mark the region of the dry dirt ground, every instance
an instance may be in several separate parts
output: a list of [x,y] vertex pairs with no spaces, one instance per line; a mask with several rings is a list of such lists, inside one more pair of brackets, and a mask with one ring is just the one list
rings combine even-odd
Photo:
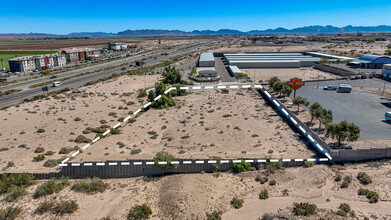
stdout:
[[378,54],[383,55],[387,47],[390,43],[389,41],[380,41],[372,43],[364,42],[355,42],[335,44],[330,44],[326,45],[321,48],[321,52],[324,53],[333,54],[342,56],[346,56],[350,57],[355,58],[359,57],[365,54]]
[[174,97],[178,106],[162,110],[152,109],[137,117],[135,123],[129,124],[121,129],[122,134],[109,136],[103,139],[75,158],[71,161],[95,161],[135,159],[152,159],[157,152],[165,151],[173,155],[177,158],[209,158],[215,156],[229,159],[244,158],[264,158],[268,157],[279,158],[312,158],[314,154],[302,142],[298,134],[294,133],[290,127],[278,116],[257,92],[248,90],[230,90],[228,95],[218,91],[212,91],[195,93],[182,97]]
[[234,52],[238,53],[253,52],[298,52],[309,51],[309,49],[305,46],[247,46],[243,47],[238,44],[227,46],[220,48],[208,52]]
[[[11,203],[6,203],[1,195],[1,207],[18,206],[22,208],[22,212],[18,219],[100,219],[107,217],[118,219],[125,219],[129,209],[135,205],[146,204],[152,208],[152,219],[206,219],[206,212],[222,211],[222,219],[260,219],[266,213],[291,219],[319,219],[363,219],[365,215],[371,219],[391,219],[390,201],[391,197],[390,164],[370,163],[358,165],[336,166],[329,167],[322,165],[306,168],[288,168],[269,175],[269,180],[276,180],[276,185],[271,186],[267,183],[261,184],[255,180],[256,175],[267,176],[266,172],[261,170],[237,174],[225,173],[174,175],[157,178],[138,178],[103,180],[108,184],[108,188],[102,193],[88,195],[71,191],[69,187],[58,193],[37,199],[32,199],[32,194],[37,186],[44,182],[42,181],[28,188],[28,194]],[[50,213],[42,215],[33,214],[39,203],[46,200],[56,201],[69,200],[75,200],[80,207],[75,213],[62,216],[56,216]],[[291,208],[294,202],[309,202],[314,204],[318,207],[316,216],[302,218],[296,218],[292,215]],[[376,191],[380,197],[379,203],[370,204],[365,196],[358,196],[357,191],[361,188]],[[357,172],[365,171],[374,182],[364,187],[356,178]],[[346,218],[335,215],[341,202],[349,204],[352,210]],[[352,177],[352,181],[348,188],[341,188],[341,183],[333,180],[338,175]],[[234,196],[244,200],[243,207],[235,210],[229,203]],[[264,189],[268,190],[269,196],[268,200],[259,200],[258,195]]]
[[[45,161],[37,162],[33,162],[33,158],[39,154],[33,152],[37,147],[41,147],[45,148],[46,152],[50,150],[56,153],[51,156],[46,156],[47,159],[58,159],[68,154],[58,154],[60,149],[64,147],[84,146],[70,141],[80,135],[87,127],[91,127],[95,128],[101,126],[100,120],[106,120],[108,125],[113,125],[117,123],[118,118],[123,115],[127,115],[130,110],[134,110],[139,108],[143,105],[137,101],[138,90],[144,88],[144,76],[124,76],[114,80],[108,81],[87,87],[83,87],[73,93],[72,91],[59,95],[56,97],[49,96],[48,100],[43,100],[26,103],[0,111],[1,126],[0,127],[0,149],[4,148],[0,153],[0,166],[1,172],[47,172],[49,169],[42,166]],[[146,76],[146,84],[149,88],[153,86],[157,80],[162,77],[159,75]],[[9,161],[14,162],[15,166],[5,169]],[[116,112],[118,116],[113,117],[108,115],[111,112]],[[95,134],[84,135],[90,138],[94,138]],[[135,103],[131,105],[126,104],[132,99]],[[36,132],[42,128],[46,131],[42,133]],[[74,121],[78,116],[82,120]]]
[[257,82],[261,80],[264,82],[275,76],[284,81],[288,81],[293,78],[296,77],[300,78],[307,81],[308,80],[316,80],[319,78],[320,80],[327,79],[338,79],[339,77],[335,75],[312,68],[288,68],[276,69],[272,68],[274,69],[241,69],[243,73],[247,74],[252,79],[254,79],[254,74],[255,76],[255,81]]

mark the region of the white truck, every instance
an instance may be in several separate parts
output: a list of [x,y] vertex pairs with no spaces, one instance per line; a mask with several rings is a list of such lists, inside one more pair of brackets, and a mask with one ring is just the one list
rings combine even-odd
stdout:
[[343,84],[339,85],[339,86],[337,90],[338,93],[349,93],[353,90],[352,89],[351,85],[347,84]]
[[52,85],[52,87],[57,87],[61,85],[61,83],[59,82],[53,82]]

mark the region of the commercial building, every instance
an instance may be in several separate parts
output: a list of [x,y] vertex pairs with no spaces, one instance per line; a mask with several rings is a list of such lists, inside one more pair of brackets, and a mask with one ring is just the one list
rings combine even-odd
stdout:
[[231,66],[236,66],[239,68],[291,68],[310,67],[314,66],[316,62],[320,62],[321,58],[317,57],[313,57],[308,55],[303,55],[303,53],[282,53],[277,52],[273,53],[256,53],[234,54],[229,53],[223,54],[224,59],[227,64]]
[[54,53],[56,54],[40,55],[34,56],[16,57],[9,60],[10,71],[13,72],[31,72],[35,70],[40,70],[49,69],[54,67],[58,67],[65,66],[66,64],[66,59],[64,54],[60,53]]
[[388,78],[386,79],[391,79],[391,64],[384,64],[382,69],[382,73],[383,77]]
[[391,64],[391,58],[387,56],[373,55],[365,55],[353,61],[348,64],[353,67],[368,69],[382,69],[384,64]]
[[199,62],[198,65],[200,67],[215,67],[215,61],[213,53],[202,53],[200,56]]
[[120,43],[113,43],[109,42],[108,45],[108,50],[118,51],[120,50],[124,50],[128,48],[128,44],[119,42]]
[[197,71],[196,69],[198,75],[204,77],[218,77],[218,73],[216,72],[215,67],[199,67],[198,69],[197,67]]

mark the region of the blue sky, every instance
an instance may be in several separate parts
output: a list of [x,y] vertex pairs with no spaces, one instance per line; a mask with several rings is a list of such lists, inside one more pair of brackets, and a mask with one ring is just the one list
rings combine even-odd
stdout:
[[67,34],[71,32],[91,31],[116,32],[128,29],[175,29],[187,31],[198,30],[238,29],[242,31],[255,30],[260,30],[279,27],[290,28],[313,25],[330,25],[339,26],[354,25],[371,26],[384,24],[391,25],[391,1],[387,0],[374,1],[350,0],[305,1],[301,0],[257,0],[237,1],[227,0],[223,1],[203,0],[196,1],[184,0],[161,1],[153,0],[125,0],[121,1],[115,0],[106,1],[100,0],[91,1],[87,0],[47,1],[48,0],[34,1],[20,0],[14,1],[6,0],[1,4],[0,15],[0,33],[27,33],[31,32],[42,33]]

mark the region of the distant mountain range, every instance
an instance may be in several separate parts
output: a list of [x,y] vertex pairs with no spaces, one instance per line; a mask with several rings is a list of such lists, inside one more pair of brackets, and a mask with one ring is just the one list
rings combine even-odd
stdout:
[[[188,31],[174,30],[146,29],[138,30],[127,30],[116,33],[96,32],[74,32],[69,34],[64,36],[84,37],[113,36],[184,36],[191,36],[214,35],[250,35],[273,34],[316,34],[318,29],[320,34],[331,34],[340,33],[340,27],[331,26],[330,24],[326,26],[308,26],[290,29],[282,28],[280,27],[275,29],[259,30],[253,30],[245,32],[229,29],[221,29],[216,31],[210,30],[197,30],[186,32]],[[358,32],[365,33],[391,33],[391,26],[386,25],[372,26],[353,26],[350,25],[343,27],[345,33],[354,33]],[[41,33],[31,33],[27,34],[0,34],[0,37],[36,37],[63,36],[65,35],[57,35]]]

